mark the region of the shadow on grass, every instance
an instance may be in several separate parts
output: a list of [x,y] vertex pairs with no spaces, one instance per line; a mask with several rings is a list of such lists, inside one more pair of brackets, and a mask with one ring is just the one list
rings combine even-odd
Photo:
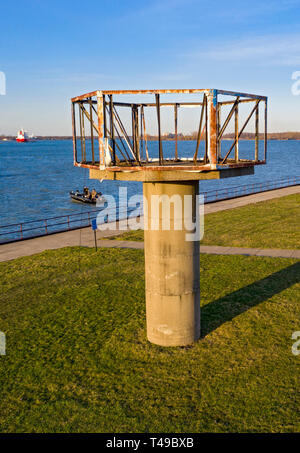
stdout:
[[204,306],[201,311],[201,334],[202,338],[226,322],[232,320],[233,318],[288,288],[293,285],[300,282],[300,261],[265,278],[251,284],[212,302]]

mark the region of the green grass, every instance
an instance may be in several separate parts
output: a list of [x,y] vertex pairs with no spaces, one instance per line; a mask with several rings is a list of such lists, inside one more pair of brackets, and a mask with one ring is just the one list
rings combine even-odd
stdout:
[[[202,244],[207,245],[230,246],[260,248],[300,249],[300,194],[292,195],[254,204],[250,204],[246,206],[209,214],[205,215],[205,232]],[[143,241],[144,236],[142,230],[124,232],[121,236],[112,237],[106,239],[112,239],[136,241]]]
[[292,333],[300,328],[299,282],[300,263],[295,260],[239,256],[222,256],[206,255],[201,257],[202,339],[191,347],[161,348],[146,341],[145,319],[143,251],[103,249],[96,253],[93,249],[65,248],[0,264],[1,297],[0,302],[0,330],[7,334],[7,356],[0,356],[0,432],[223,432],[294,432],[300,429],[298,413],[300,401],[299,386],[299,356],[291,355]]

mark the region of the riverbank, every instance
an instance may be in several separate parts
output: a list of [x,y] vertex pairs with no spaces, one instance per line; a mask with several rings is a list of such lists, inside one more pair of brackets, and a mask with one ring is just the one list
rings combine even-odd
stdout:
[[[227,219],[225,228],[223,224],[224,220],[222,216],[214,218],[209,216],[205,217],[205,226],[206,230],[205,239],[208,234],[209,239],[204,241],[204,245],[230,246],[263,248],[263,247],[283,249],[288,248],[298,248],[300,241],[296,238],[288,240],[288,228],[293,228],[298,231],[299,218],[294,216],[287,217],[286,214],[284,197],[292,196],[300,193],[300,186],[294,186],[266,192],[213,203],[205,205],[205,214],[211,214],[229,210],[229,225]],[[94,247],[94,235],[90,227],[64,232],[27,240],[0,245],[0,261],[4,261],[41,252],[45,250],[74,246]],[[262,206],[258,209],[265,214],[268,201],[277,199],[282,200],[275,215],[277,216],[277,231],[281,232],[276,238],[276,247],[273,241],[273,236],[268,236],[268,232],[274,232],[274,223],[265,229],[257,228],[255,214],[253,213],[251,223],[247,212],[240,211],[243,206],[256,206],[258,202]],[[128,225],[128,232],[120,231],[118,225],[116,230],[102,231],[97,230],[98,247],[104,246],[100,239],[111,237],[119,241],[143,241],[143,232],[130,229],[130,219]],[[254,231],[252,235],[257,242],[247,243],[247,238],[250,234],[249,229]],[[264,223],[268,222],[267,216],[257,216]],[[248,219],[246,223],[240,223],[241,218]],[[272,215],[272,205],[268,212]],[[227,235],[227,240],[224,241],[224,234]],[[283,224],[278,224],[280,219]],[[299,202],[295,201],[297,207]],[[273,221],[271,217],[269,223]],[[223,240],[221,244],[219,239]]]

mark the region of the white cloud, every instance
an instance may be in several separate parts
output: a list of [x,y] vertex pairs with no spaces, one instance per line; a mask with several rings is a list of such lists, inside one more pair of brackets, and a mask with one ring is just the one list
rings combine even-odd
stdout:
[[250,39],[240,39],[223,43],[223,45],[216,44],[214,47],[208,46],[207,50],[199,51],[195,51],[185,55],[194,58],[203,58],[222,62],[223,61],[239,62],[245,60],[265,65],[288,66],[300,64],[300,34],[292,34],[290,35],[272,35],[262,36]]

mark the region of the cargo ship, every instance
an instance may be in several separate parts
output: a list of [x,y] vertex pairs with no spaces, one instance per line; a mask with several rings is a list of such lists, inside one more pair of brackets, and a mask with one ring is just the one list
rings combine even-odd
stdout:
[[16,139],[17,142],[27,142],[28,140],[28,138],[26,133],[22,128],[20,131],[19,129]]

